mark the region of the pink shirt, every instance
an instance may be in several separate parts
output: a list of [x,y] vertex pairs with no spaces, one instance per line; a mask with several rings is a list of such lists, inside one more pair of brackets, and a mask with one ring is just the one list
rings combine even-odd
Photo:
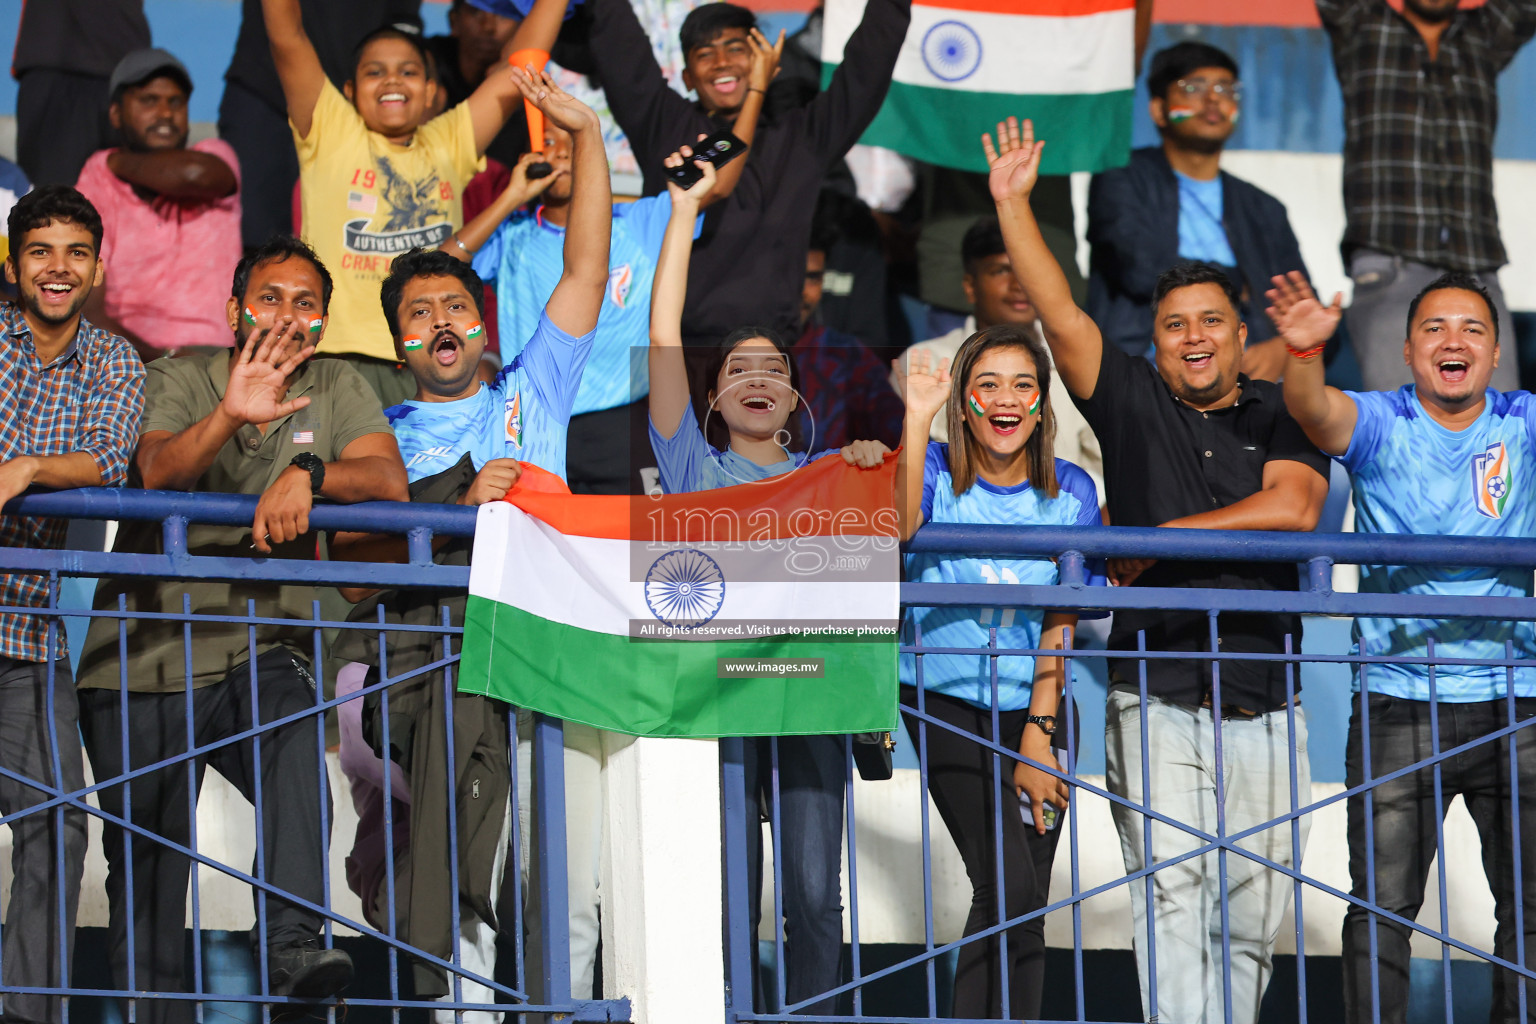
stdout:
[[221,139],[207,139],[188,148],[223,159],[236,176],[237,190],[228,197],[211,201],[145,200],[111,171],[106,160],[116,149],[97,150],[85,163],[76,186],[95,205],[103,220],[104,301],[106,314],[151,347],[169,350],[191,345],[228,347],[234,342],[225,311],[234,269],[241,256],[239,165],[233,149]]

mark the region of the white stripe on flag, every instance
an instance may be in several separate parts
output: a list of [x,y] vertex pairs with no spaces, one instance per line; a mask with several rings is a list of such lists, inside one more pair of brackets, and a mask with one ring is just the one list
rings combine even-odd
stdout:
[[[1134,11],[1130,9],[1070,17],[1013,15],[913,5],[911,24],[892,77],[897,82],[940,89],[1022,95],[1079,95],[1133,89]],[[846,42],[862,18],[865,0],[833,0],[826,5],[822,60],[833,65],[842,62]]]
[[[596,632],[627,635],[631,620],[661,622],[648,602],[645,582],[631,579],[634,541],[566,535],[506,502],[491,502],[479,507],[469,593],[522,609],[545,619]],[[862,582],[830,581],[813,573],[797,577],[784,570],[784,550],[749,555],[741,551],[715,552],[724,577],[723,600],[712,619],[763,621],[789,619],[824,622],[838,620],[896,621],[899,614],[899,591],[896,584],[895,551],[889,538],[871,538],[862,549],[890,562],[882,582],[874,567]],[[709,553],[715,544],[677,545],[655,551],[653,558],[688,546]],[[840,538],[840,544],[852,547],[864,538]],[[785,581],[772,581],[775,565]]]

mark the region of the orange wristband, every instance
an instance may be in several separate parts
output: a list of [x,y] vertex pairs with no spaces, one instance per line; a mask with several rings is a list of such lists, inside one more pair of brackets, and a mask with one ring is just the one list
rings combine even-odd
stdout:
[[1317,357],[1323,354],[1328,343],[1324,342],[1311,349],[1300,351],[1287,346],[1290,355],[1300,360],[1309,360]]

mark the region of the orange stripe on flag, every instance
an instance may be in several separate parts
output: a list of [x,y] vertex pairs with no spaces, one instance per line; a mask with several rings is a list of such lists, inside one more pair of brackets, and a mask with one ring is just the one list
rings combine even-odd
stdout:
[[916,6],[962,11],[972,11],[996,14],[1067,18],[1130,10],[1134,10],[1134,0],[921,0]]
[[897,520],[893,503],[897,457],[891,452],[882,467],[867,471],[849,465],[833,454],[787,474],[760,482],[680,495],[646,496],[571,495],[556,475],[524,462],[520,479],[504,499],[564,534],[609,539],[672,542],[751,542],[815,536],[898,536]]

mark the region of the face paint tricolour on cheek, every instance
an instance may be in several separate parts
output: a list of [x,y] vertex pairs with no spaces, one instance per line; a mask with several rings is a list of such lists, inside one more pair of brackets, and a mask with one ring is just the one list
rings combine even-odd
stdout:
[[251,307],[247,305],[242,309],[242,317],[247,325],[255,325],[256,321],[256,317],[254,312]]
[[1043,393],[1038,391],[1033,401],[1027,409],[1027,415],[1035,415],[1039,413],[1042,403]]
[[484,328],[481,322],[477,321],[470,325],[466,333],[466,340],[474,340],[480,338],[484,332]]
[[423,348],[423,342],[422,338],[416,335],[408,335],[403,338],[403,347],[407,350],[417,350]]
[[971,410],[979,417],[985,416],[985,406],[976,391],[972,390],[968,396],[968,404]]
[[1167,120],[1171,123],[1176,124],[1187,120],[1194,116],[1195,112],[1192,108],[1177,106],[1168,109]]
[[310,319],[307,329],[308,333],[312,335],[318,335],[324,326],[324,317]]

